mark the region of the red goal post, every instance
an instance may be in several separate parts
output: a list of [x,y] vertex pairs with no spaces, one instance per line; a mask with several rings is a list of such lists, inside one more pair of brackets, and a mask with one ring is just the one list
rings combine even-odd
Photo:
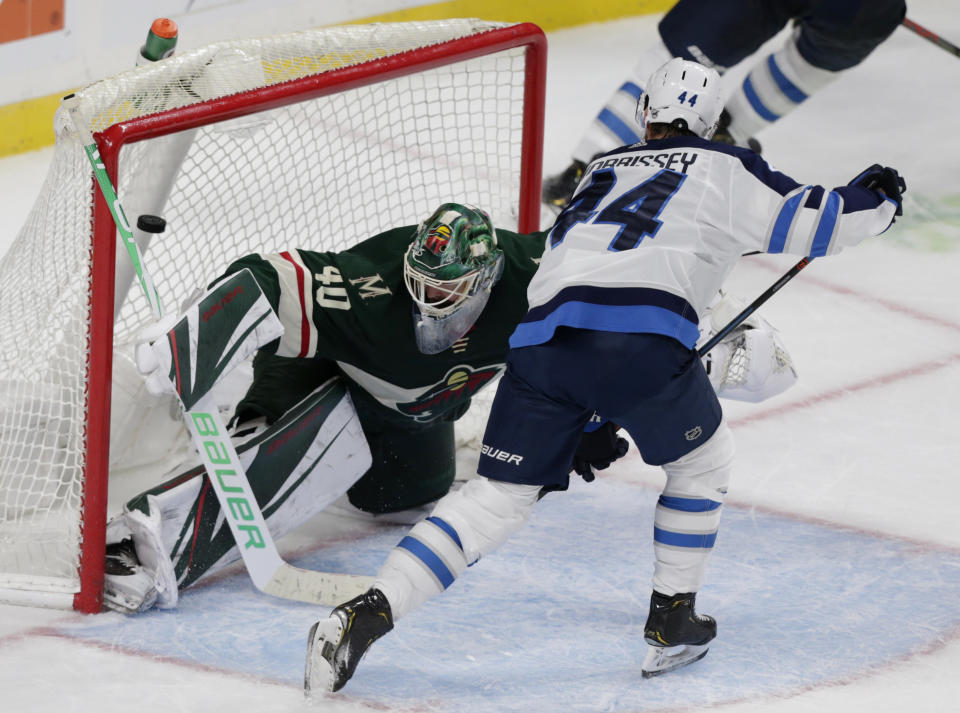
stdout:
[[[476,203],[490,212],[495,225],[527,232],[539,227],[546,56],[546,38],[536,25],[451,20],[436,22],[349,26],[213,45],[98,82],[77,92],[106,166],[133,224],[141,213],[163,214],[170,227],[161,237],[136,233],[167,313],[241,254],[301,246],[336,251],[390,227],[417,222],[441,201]],[[39,341],[12,353],[0,349],[0,394],[12,395],[0,409],[0,498],[0,600],[100,611],[109,476],[125,443],[117,439],[125,424],[111,421],[111,392],[137,333],[150,318],[147,305],[132,282],[110,213],[65,121],[57,120],[58,142],[48,179],[28,221],[0,265],[0,326],[23,323]],[[21,295],[39,282],[53,282],[49,304],[32,304]],[[53,327],[31,327],[33,312],[66,313]]]

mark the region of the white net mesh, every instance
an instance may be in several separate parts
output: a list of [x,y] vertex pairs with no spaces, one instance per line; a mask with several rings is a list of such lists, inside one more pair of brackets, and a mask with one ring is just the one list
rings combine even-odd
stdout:
[[[244,116],[220,115],[214,123],[124,145],[119,154],[117,187],[127,215],[161,214],[169,227],[159,238],[137,234],[166,312],[172,311],[241,254],[299,247],[338,250],[388,228],[417,222],[443,200],[479,204],[490,212],[495,225],[515,228],[519,195],[524,93],[524,49],[515,48],[430,69],[411,68],[395,77],[305,100],[299,94],[290,102]],[[91,172],[75,135],[60,114],[55,121],[57,145],[47,180],[26,223],[0,266],[0,466],[0,587],[76,591],[82,523],[91,261]],[[174,121],[202,102],[484,32],[501,26],[474,20],[343,27],[213,45],[95,83],[78,92],[83,113],[95,133],[122,121],[161,112],[158,122]],[[121,251],[117,251],[115,349],[129,343],[152,317]],[[310,79],[292,83],[310,92]],[[404,64],[402,54],[385,71]]]

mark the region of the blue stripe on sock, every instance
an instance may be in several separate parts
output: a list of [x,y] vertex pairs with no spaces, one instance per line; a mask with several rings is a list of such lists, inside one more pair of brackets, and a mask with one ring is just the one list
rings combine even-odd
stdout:
[[632,82],[626,82],[620,87],[619,91],[625,92],[636,100],[638,101],[643,92],[643,88]]
[[438,556],[428,547],[418,540],[410,536],[405,536],[397,546],[408,551],[424,563],[435,575],[445,589],[449,587],[455,579],[454,575],[450,571]]
[[721,503],[707,499],[697,498],[684,498],[672,496],[665,496],[661,495],[658,503],[667,508],[687,512],[707,512],[715,510],[721,507]]
[[609,129],[621,140],[623,144],[632,144],[638,142],[640,138],[636,131],[614,114],[607,109],[602,109],[596,119]]
[[754,88],[749,76],[747,76],[744,81],[742,86],[745,96],[752,107],[761,117],[767,121],[772,122],[777,120],[780,117],[765,106]]
[[803,102],[808,96],[785,76],[776,63],[772,53],[767,60],[768,67],[774,80],[778,87],[785,96],[796,104]]
[[457,532],[451,525],[441,518],[434,516],[430,516],[425,519],[434,524],[442,530],[454,541],[461,551],[463,551],[463,547]]
[[654,541],[662,544],[690,548],[706,548],[708,549],[713,547],[717,536],[716,532],[708,534],[689,534],[673,532],[654,527]]

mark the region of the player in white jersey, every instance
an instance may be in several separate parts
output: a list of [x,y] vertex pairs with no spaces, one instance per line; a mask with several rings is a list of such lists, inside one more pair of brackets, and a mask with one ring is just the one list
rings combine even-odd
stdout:
[[760,150],[755,135],[802,104],[810,96],[864,60],[905,19],[905,0],[766,0],[760,4],[752,0],[679,0],[664,16],[658,25],[659,41],[641,56],[636,66],[598,112],[572,153],[573,160],[566,170],[543,181],[543,201],[557,211],[566,204],[591,158],[619,146],[638,142],[644,129],[634,120],[634,109],[647,79],[654,70],[673,57],[695,60],[722,73],[745,60],[792,21],[793,29],[778,48],[757,57],[741,83],[731,88],[714,139]]
[[655,574],[645,638],[650,645],[642,673],[652,676],[702,658],[716,633],[716,621],[696,613],[695,602],[716,537],[734,454],[731,434],[696,350],[698,316],[743,253],[755,250],[811,256],[829,255],[887,229],[901,209],[902,180],[893,169],[874,165],[846,186],[833,189],[801,184],[773,169],[751,150],[710,142],[721,110],[718,73],[701,65],[674,58],[652,75],[638,109],[645,126],[646,142],[618,150],[593,162],[574,196],[548,235],[545,254],[528,290],[529,311],[511,337],[511,349],[486,429],[476,478],[441,499],[429,517],[417,524],[388,556],[369,592],[338,607],[309,634],[305,683],[308,690],[337,690],[348,681],[364,651],[401,617],[450,585],[469,566],[501,544],[527,520],[542,491],[563,482],[584,426],[595,411],[628,431],[646,463],[663,466],[667,480],[654,515]]

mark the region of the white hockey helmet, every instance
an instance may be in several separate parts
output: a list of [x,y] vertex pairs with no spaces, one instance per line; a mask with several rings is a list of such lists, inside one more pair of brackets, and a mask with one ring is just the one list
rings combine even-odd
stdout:
[[420,224],[404,258],[404,281],[414,304],[415,336],[419,350],[425,354],[436,354],[449,348],[467,332],[479,316],[490,297],[492,287],[499,279],[504,267],[504,254],[488,214],[475,206],[455,203],[444,203],[426,220]]
[[720,76],[714,69],[680,58],[673,58],[654,72],[638,102],[636,120],[645,128],[648,123],[660,123],[673,124],[682,121],[683,126],[702,138],[709,139],[714,135],[723,106],[721,97]]

